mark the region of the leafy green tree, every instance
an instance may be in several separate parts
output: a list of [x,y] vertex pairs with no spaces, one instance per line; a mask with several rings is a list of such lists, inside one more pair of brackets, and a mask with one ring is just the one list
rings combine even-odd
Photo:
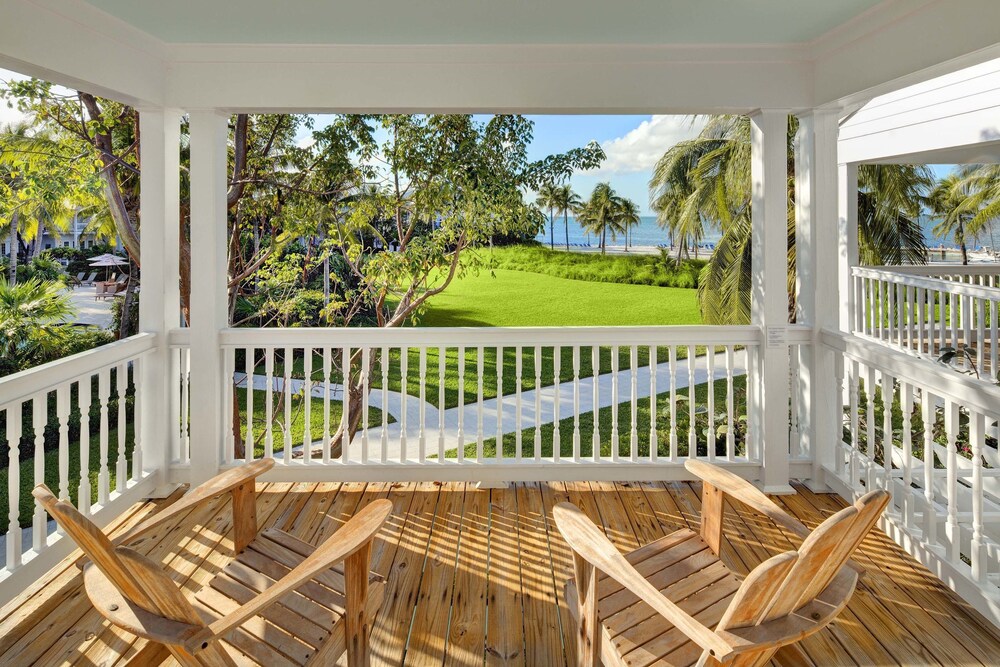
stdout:
[[938,237],[951,237],[960,248],[963,266],[968,264],[967,235],[974,235],[968,224],[976,212],[968,210],[968,199],[971,193],[965,180],[958,173],[951,173],[938,180],[927,196],[926,201],[933,217],[938,221],[932,230]]
[[557,212],[562,214],[564,222],[565,240],[565,244],[566,250],[569,250],[568,216],[571,211],[576,215],[578,210],[582,207],[583,202],[579,195],[573,191],[571,185],[565,184],[556,188],[554,192],[554,207]]
[[[651,203],[662,225],[673,231],[676,242],[682,245],[702,238],[706,229],[721,231],[721,238],[699,279],[699,296],[703,320],[715,324],[740,324],[749,322],[751,294],[751,167],[750,121],[746,116],[715,116],[710,119],[697,138],[682,142],[669,149],[658,162],[650,182]],[[859,237],[861,262],[868,264],[922,263],[926,261],[926,245],[917,219],[923,194],[929,183],[929,172],[923,167],[904,165],[862,165],[859,171]],[[793,142],[797,124],[793,116],[789,123],[787,139],[788,227],[789,286],[793,288],[795,267]],[[790,313],[795,311],[793,295],[789,302]]]

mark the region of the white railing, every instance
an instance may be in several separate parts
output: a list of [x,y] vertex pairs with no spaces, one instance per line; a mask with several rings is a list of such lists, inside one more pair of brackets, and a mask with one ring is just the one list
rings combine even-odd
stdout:
[[[757,327],[561,327],[557,328],[231,329],[221,332],[225,377],[233,379],[224,392],[223,466],[271,455],[280,461],[275,474],[301,479],[465,479],[483,481],[569,478],[581,475],[611,479],[663,478],[664,473],[682,476],[684,458],[696,456],[759,470],[762,454],[753,438],[755,415],[747,415],[747,355],[755,353],[761,336]],[[189,459],[185,416],[187,372],[179,372],[174,466],[181,469]],[[169,336],[177,370],[185,367],[187,339],[179,330]],[[353,400],[344,401],[344,369],[348,369]],[[790,422],[798,427],[798,402],[794,402]],[[690,384],[696,385],[695,400],[688,400]]]
[[865,339],[824,331],[823,344],[836,355],[833,391],[839,415],[833,440],[837,449],[826,478],[849,498],[874,488],[889,489],[893,498],[886,516],[886,531],[925,564],[945,582],[995,622],[1000,622],[1000,462],[997,447],[997,419],[1000,414],[1000,389],[943,366],[931,364]]
[[32,486],[46,483],[61,499],[72,501],[80,511],[103,526],[151,487],[150,475],[143,468],[143,444],[140,438],[141,394],[138,381],[144,357],[154,350],[155,335],[143,334],[0,379],[0,410],[6,442],[7,502],[4,567],[0,572],[0,602],[7,599],[69,552],[71,546],[56,533],[54,524],[30,494]]
[[1000,270],[995,264],[965,266],[943,265],[892,267],[856,267],[852,269],[853,291],[853,332],[859,335],[873,338],[901,350],[937,359],[947,347],[957,352],[952,362],[959,367],[981,376],[996,377],[998,368],[998,307],[1000,303]]

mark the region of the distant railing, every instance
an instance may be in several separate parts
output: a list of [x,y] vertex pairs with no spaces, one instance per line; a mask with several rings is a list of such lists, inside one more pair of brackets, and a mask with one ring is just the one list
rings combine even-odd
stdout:
[[889,490],[893,495],[885,524],[888,532],[955,590],[996,622],[1000,621],[1000,458],[997,447],[1000,389],[943,366],[931,364],[863,338],[824,331],[822,344],[836,355],[833,392],[839,414],[833,439],[837,450],[826,479],[850,498],[877,487]]
[[[61,499],[70,501],[82,512],[101,524],[108,522],[148,490],[147,475],[143,468],[143,447],[138,426],[142,407],[139,378],[144,357],[154,349],[155,335],[143,334],[75,355],[0,379],[0,416],[6,441],[4,467],[7,475],[5,548],[6,562],[0,573],[0,601],[8,598],[34,574],[40,574],[68,553],[71,545],[64,543],[54,548],[60,540],[43,508],[30,495],[32,487],[45,482]],[[30,565],[30,573],[13,577],[13,573]]]
[[893,347],[915,354],[936,358],[949,350],[953,351],[952,364],[981,376],[996,376],[998,368],[998,308],[1000,297],[1000,266],[989,264],[963,266],[939,265],[895,267],[853,267],[852,272],[854,305],[853,330],[856,334],[876,339]]

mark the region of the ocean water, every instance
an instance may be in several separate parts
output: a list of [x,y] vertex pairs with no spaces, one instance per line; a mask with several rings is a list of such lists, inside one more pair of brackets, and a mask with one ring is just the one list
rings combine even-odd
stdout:
[[[657,225],[655,216],[642,216],[640,224],[631,229],[628,242],[630,246],[656,246],[669,244],[668,233]],[[588,234],[571,216],[568,220],[569,234],[569,243],[574,246],[584,246],[599,247],[600,239],[593,234]],[[956,247],[952,239],[942,239],[934,235],[932,229],[935,222],[926,216],[921,216],[920,221],[928,248],[952,249]],[[566,241],[565,227],[561,216],[556,216],[554,223],[554,238],[556,246],[565,245]],[[718,242],[720,235],[716,232],[710,232],[702,242],[703,246],[711,248]],[[607,240],[607,245],[621,248],[625,247],[625,236],[619,235],[613,239],[609,236]],[[969,248],[973,249],[979,246],[990,246],[991,242],[988,233],[976,242],[969,242]],[[535,238],[538,242],[548,245],[550,241],[550,232],[546,222],[546,229]],[[997,244],[1000,245],[1000,229],[996,233]]]

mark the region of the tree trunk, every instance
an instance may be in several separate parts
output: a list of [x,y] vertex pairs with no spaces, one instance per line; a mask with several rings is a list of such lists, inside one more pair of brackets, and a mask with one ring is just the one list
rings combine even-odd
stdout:
[[[232,402],[232,422],[231,426],[234,438],[234,449],[233,456],[237,459],[245,458],[246,448],[241,431],[241,425],[242,423],[236,383],[234,382],[232,386],[233,399]],[[252,374],[247,377],[247,386],[250,387],[253,380]],[[248,350],[246,354],[252,354],[253,350]],[[249,445],[253,448],[253,442]],[[250,415],[251,420],[253,415]]]
[[132,277],[128,280],[122,307],[118,335],[119,340],[123,339],[136,332],[130,331],[131,314],[138,281],[136,277],[138,273],[133,263],[132,270]]
[[568,211],[564,211],[564,219],[565,235],[566,249],[568,252],[569,248],[568,224]]
[[602,228],[601,239],[600,243],[602,255],[606,254],[606,235],[607,231],[606,227]]
[[553,210],[550,206],[549,211],[550,235],[550,249],[554,251],[554,225]]
[[968,253],[965,236],[964,228],[964,224],[960,221],[958,225],[957,236],[959,238],[962,261],[962,265],[968,265]]
[[18,227],[19,214],[15,211],[11,219],[9,241],[10,249],[9,272],[9,285],[14,285],[17,281],[16,273],[19,250]]

